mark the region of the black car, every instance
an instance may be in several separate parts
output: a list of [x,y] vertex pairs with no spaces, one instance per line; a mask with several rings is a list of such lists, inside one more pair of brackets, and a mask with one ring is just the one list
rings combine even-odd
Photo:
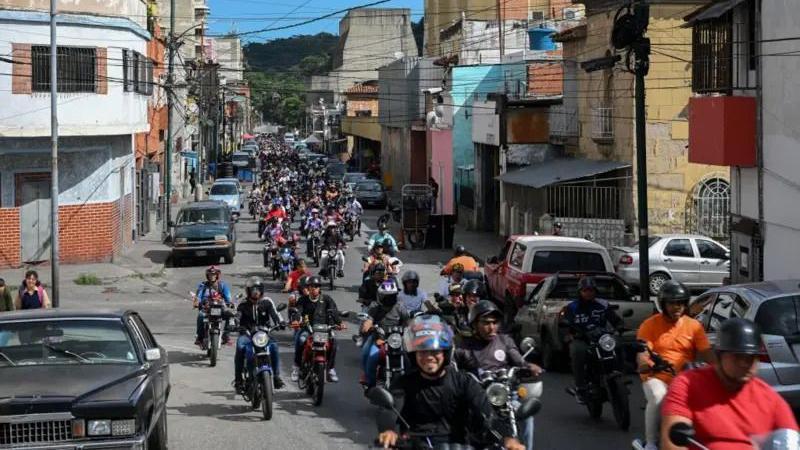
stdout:
[[71,449],[167,449],[167,422],[166,405],[170,390],[169,369],[166,351],[158,345],[149,329],[137,313],[130,311],[90,311],[39,309],[0,314],[0,448]]
[[387,199],[386,190],[384,186],[381,182],[372,180],[365,180],[357,183],[354,189],[354,193],[358,201],[365,207],[372,206],[381,208],[385,208],[387,204]]
[[202,201],[187,204],[180,209],[176,221],[169,224],[173,229],[172,236],[172,259],[173,265],[178,266],[186,259],[201,257],[223,257],[226,264],[233,263],[236,249],[236,240],[235,227],[229,207],[225,203],[218,201]]

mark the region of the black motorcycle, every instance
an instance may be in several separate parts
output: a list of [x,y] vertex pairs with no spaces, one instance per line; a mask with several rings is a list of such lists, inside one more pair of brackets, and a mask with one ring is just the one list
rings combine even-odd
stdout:
[[319,267],[321,255],[321,233],[319,229],[315,229],[310,232],[310,236],[308,238],[308,254],[313,260],[315,266]]
[[[252,352],[248,352],[246,356],[248,370],[244,374],[244,386],[242,395],[246,402],[250,402],[253,409],[261,408],[264,420],[271,420],[273,413],[274,383],[274,375],[269,347],[270,333],[281,326],[267,327],[260,326],[251,332],[246,330],[247,335],[251,337],[252,347]],[[286,308],[286,304],[279,304],[276,310],[280,311]]]
[[379,326],[375,326],[374,331],[376,335],[376,344],[381,350],[381,355],[384,355],[379,364],[378,369],[377,383],[388,389],[406,372],[406,358],[402,347],[403,327],[397,326],[393,326],[386,329]]
[[[221,298],[209,298],[203,305],[203,333],[201,341],[201,349],[204,350],[209,358],[210,366],[215,367],[218,359],[218,353],[222,346],[223,342],[223,337],[230,314],[226,311],[227,307]],[[189,293],[194,298],[195,296],[194,292]]]

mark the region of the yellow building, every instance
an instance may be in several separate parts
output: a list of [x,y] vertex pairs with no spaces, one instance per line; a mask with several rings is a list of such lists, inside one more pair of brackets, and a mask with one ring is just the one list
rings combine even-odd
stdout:
[[[726,240],[727,234],[729,191],[728,174],[717,167],[688,163],[688,102],[691,95],[691,29],[681,28],[683,17],[706,2],[681,2],[652,0],[650,11],[650,22],[647,34],[651,41],[652,53],[649,74],[646,79],[648,202],[650,233],[695,232]],[[581,62],[614,54],[609,39],[616,10],[607,8],[608,1],[587,0],[586,24],[563,32],[555,37],[563,43],[565,66],[564,104],[550,113],[568,117],[578,122],[553,131],[563,134],[564,153],[577,157],[612,160],[630,164],[631,177],[618,184],[625,193],[623,201],[623,218],[633,231],[636,218],[636,163],[634,93],[634,75],[626,70],[624,52],[621,61],[612,69],[588,73],[579,66]]]

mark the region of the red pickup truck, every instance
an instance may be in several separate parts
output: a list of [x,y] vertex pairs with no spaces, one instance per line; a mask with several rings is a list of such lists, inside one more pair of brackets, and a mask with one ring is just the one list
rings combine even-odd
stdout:
[[516,312],[523,304],[526,297],[544,278],[560,271],[597,272],[613,272],[614,268],[607,250],[600,245],[584,239],[555,236],[515,235],[510,237],[501,250],[499,255],[488,258],[484,268],[489,294],[499,305],[503,305],[508,319],[512,319]]

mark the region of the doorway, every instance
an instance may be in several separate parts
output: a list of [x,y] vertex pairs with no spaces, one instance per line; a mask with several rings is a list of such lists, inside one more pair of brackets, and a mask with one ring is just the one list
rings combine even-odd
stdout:
[[50,259],[51,235],[51,177],[49,172],[16,174],[15,183],[16,198],[15,203],[20,209],[20,230],[21,260],[26,263],[44,261]]

